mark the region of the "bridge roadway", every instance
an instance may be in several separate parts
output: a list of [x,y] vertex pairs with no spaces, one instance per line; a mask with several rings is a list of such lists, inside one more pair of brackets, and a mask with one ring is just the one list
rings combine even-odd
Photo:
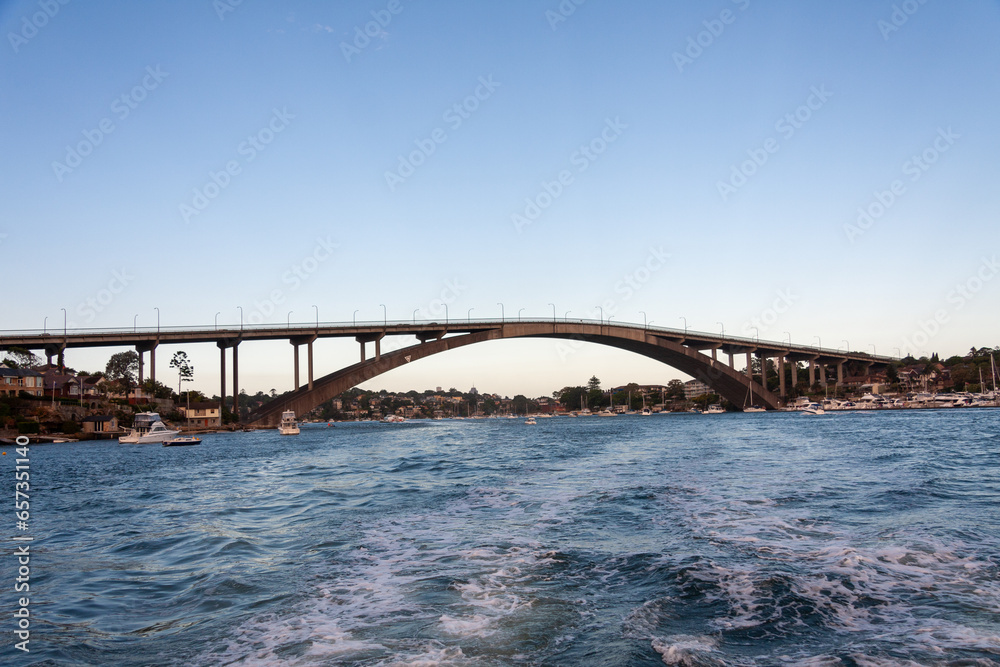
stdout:
[[[517,320],[485,319],[436,322],[402,322],[394,321],[227,327],[180,327],[46,331],[0,331],[0,348],[17,347],[43,351],[49,360],[69,348],[114,347],[134,347],[140,355],[140,381],[144,379],[145,353],[150,352],[151,376],[155,380],[155,350],[160,344],[215,343],[221,350],[221,371],[220,396],[226,396],[226,350],[232,349],[233,395],[238,394],[238,346],[243,342],[286,339],[293,345],[294,392],[250,415],[250,424],[275,425],[286,408],[302,414],[345,390],[399,366],[461,346],[493,340],[521,338],[555,338],[595,343],[631,351],[663,362],[702,381],[734,404],[744,406],[752,388],[755,402],[772,409],[782,406],[789,378],[794,383],[796,376],[787,374],[784,366],[807,362],[810,384],[827,384],[827,369],[835,366],[838,385],[843,381],[845,363],[859,364],[866,370],[894,362],[896,358],[790,343],[609,321],[547,318]],[[318,338],[354,337],[360,345],[359,363],[314,380],[313,345]],[[779,377],[779,395],[765,390],[767,378],[751,375],[751,356],[775,360]],[[418,343],[382,355],[380,342],[387,336],[414,336]],[[307,346],[307,384],[300,384],[299,346]],[[746,368],[742,372],[735,369],[735,357],[746,356]],[[367,357],[367,343],[374,343],[374,357]],[[728,356],[728,364],[719,360],[719,353]]]

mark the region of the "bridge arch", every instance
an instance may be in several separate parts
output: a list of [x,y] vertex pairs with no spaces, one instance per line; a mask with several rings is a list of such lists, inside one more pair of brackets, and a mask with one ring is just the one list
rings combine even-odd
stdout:
[[744,374],[669,337],[656,332],[628,326],[555,322],[519,322],[502,324],[446,337],[444,328],[438,337],[348,366],[316,380],[312,389],[301,387],[292,393],[269,403],[250,415],[249,423],[259,426],[275,426],[284,410],[292,410],[298,415],[304,414],[324,402],[355,386],[391,370],[430,356],[468,345],[494,340],[525,338],[549,338],[573,340],[600,344],[636,353],[654,359],[701,380],[724,398],[737,405],[743,405],[752,387],[755,402],[773,410],[781,406],[780,398]]

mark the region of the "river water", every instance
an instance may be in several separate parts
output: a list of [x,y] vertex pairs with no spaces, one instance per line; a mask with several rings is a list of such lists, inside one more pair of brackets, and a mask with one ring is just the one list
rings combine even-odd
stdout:
[[[861,665],[1000,665],[1000,410],[849,412],[815,417],[798,414],[670,415],[540,419],[535,427],[514,419],[305,426],[298,437],[280,437],[273,431],[206,435],[200,447],[170,448],[103,442],[32,447],[31,653],[14,650],[11,620],[6,621],[0,663],[15,665]],[[13,581],[12,547],[5,546],[3,578]],[[7,451],[4,477],[13,488],[13,451]],[[4,582],[3,606],[13,610],[15,596]]]

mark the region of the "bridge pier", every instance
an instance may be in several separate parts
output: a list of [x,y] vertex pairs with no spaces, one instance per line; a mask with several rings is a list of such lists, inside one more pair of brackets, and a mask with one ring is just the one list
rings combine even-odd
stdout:
[[360,345],[360,360],[362,363],[366,361],[366,342],[375,342],[375,360],[377,361],[381,359],[380,341],[385,336],[384,332],[380,332],[373,334],[364,334],[356,336],[356,340]]
[[826,364],[819,364],[819,372],[820,382],[825,388],[827,385],[826,368]]
[[313,344],[318,336],[315,335],[290,338],[289,341],[293,348],[294,382],[294,390],[297,391],[300,387],[300,373],[299,346],[303,344],[307,346],[307,367],[308,387],[311,391],[313,387],[314,365]]
[[734,360],[734,355],[732,351],[731,351],[726,354],[728,354],[729,366],[730,368],[735,369]]
[[224,407],[227,395],[226,370],[226,349],[231,347],[233,359],[233,411],[236,421],[240,421],[238,401],[239,388],[238,381],[238,345],[240,341],[237,339],[223,339],[216,342],[220,350],[220,414]]
[[785,399],[787,394],[786,391],[785,363],[785,359],[783,355],[779,355],[777,358],[777,368],[779,380],[779,396],[783,399]]
[[836,386],[840,388],[843,384],[844,375],[843,377],[844,361],[842,360],[837,363],[837,381]]
[[752,370],[752,353],[748,350],[746,353],[746,374],[748,378],[752,381],[753,377]]
[[761,386],[767,389],[767,356],[763,353],[759,353],[758,357],[759,357],[761,365]]
[[809,388],[811,389],[816,382],[815,373],[816,368],[815,359],[810,359],[809,362],[808,372],[809,370],[808,379]]
[[155,350],[158,343],[154,341],[135,345],[139,356],[139,383],[142,384],[144,379],[144,352],[150,352],[150,376],[154,383],[156,379],[155,366]]
[[226,349],[224,341],[219,341],[217,344],[220,349],[220,380],[221,384],[220,389],[220,423],[224,408],[224,404],[226,396],[226,364],[225,349]]

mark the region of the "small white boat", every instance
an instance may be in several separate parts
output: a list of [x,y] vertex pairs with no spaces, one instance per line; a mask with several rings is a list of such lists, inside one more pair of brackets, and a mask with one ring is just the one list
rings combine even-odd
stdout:
[[650,416],[653,414],[650,408],[646,407],[648,408],[643,408],[640,414],[643,416]]
[[703,414],[703,411],[697,408],[692,407],[692,408],[688,410],[689,413],[694,414]]
[[201,439],[193,436],[182,436],[166,440],[163,442],[163,446],[189,446],[198,445],[201,443]]
[[[382,421],[385,423],[402,423],[406,421],[404,417],[397,415],[392,414],[386,416]],[[459,416],[455,418],[460,418]]]
[[283,411],[278,430],[280,435],[298,435],[300,431],[298,424],[296,421],[294,411]]
[[821,405],[821,404],[813,402],[806,405],[802,410],[803,414],[820,415],[825,414],[825,411]]
[[756,405],[752,405],[743,409],[743,412],[750,413],[759,413],[766,412],[765,408]]
[[168,429],[157,413],[151,412],[136,413],[133,425],[128,434],[119,438],[119,443],[126,444],[140,444],[161,443],[178,435],[180,431]]
[[536,425],[537,423],[536,419],[533,417],[529,417],[523,422],[527,425]]
[[720,404],[710,404],[705,414],[721,414],[725,413],[725,411]]

